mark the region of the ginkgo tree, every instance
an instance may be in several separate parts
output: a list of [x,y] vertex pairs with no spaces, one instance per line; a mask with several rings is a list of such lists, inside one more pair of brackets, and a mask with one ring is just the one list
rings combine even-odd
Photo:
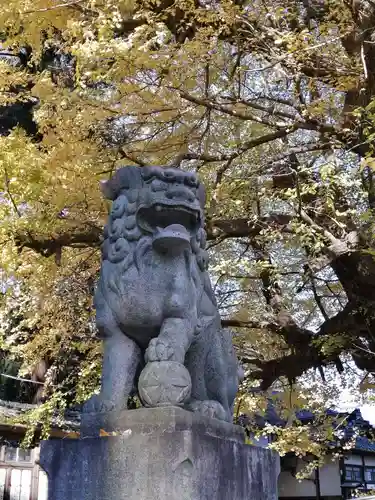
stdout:
[[[375,368],[374,311],[375,273],[373,237],[375,198],[373,147],[375,74],[375,5],[368,0],[297,1],[123,0],[10,0],[0,7],[0,114],[1,266],[6,280],[21,282],[25,298],[18,330],[2,326],[2,347],[23,362],[20,374],[29,374],[42,359],[46,367],[45,395],[64,406],[67,401],[82,402],[98,384],[100,354],[93,323],[92,295],[99,269],[101,232],[109,207],[101,197],[97,182],[110,176],[120,164],[161,164],[196,170],[207,187],[206,226],[211,255],[211,272],[225,326],[235,328],[239,352],[253,386],[257,379],[264,390],[277,383],[294,382],[307,371],[334,365],[341,371],[353,360],[363,373],[362,380],[370,389]],[[2,303],[3,317],[11,315],[18,299],[10,285]]]

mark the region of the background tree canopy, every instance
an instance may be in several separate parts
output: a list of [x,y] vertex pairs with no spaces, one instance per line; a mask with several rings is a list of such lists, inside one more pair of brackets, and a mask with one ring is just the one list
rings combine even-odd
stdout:
[[99,192],[98,181],[109,177],[120,164],[161,164],[196,170],[208,188],[207,231],[211,255],[211,273],[225,325],[236,328],[240,356],[249,369],[251,384],[257,379],[264,390],[281,381],[293,381],[309,370],[334,365],[341,371],[353,361],[364,372],[362,380],[369,388],[375,367],[375,273],[374,251],[375,192],[373,139],[375,135],[375,3],[369,0],[291,0],[285,1],[207,0],[10,0],[0,7],[0,169],[1,263],[8,292],[2,300],[1,347],[22,364],[21,374],[32,373],[41,361],[46,369],[45,394],[64,407],[66,401],[81,402],[97,387],[101,353],[93,324],[92,293],[98,273],[100,237],[108,209]]

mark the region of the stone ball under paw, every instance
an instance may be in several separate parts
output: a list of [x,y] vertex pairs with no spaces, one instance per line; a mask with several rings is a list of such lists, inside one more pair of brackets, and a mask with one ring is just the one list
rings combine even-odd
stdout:
[[145,406],[151,407],[181,405],[189,399],[191,392],[191,378],[189,373],[185,366],[178,362],[174,361],[158,361],[148,363],[141,373],[138,384],[138,389],[140,397]]

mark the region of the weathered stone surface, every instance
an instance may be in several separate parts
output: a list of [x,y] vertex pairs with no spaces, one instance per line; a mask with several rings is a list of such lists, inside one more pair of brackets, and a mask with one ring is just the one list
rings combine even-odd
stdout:
[[[204,210],[205,192],[195,174],[177,169],[153,167],[125,167],[118,170],[110,180],[101,184],[104,197],[114,201],[104,234],[101,273],[95,297],[97,327],[104,342],[103,374],[101,394],[88,403],[86,411],[120,410],[126,407],[128,396],[137,389],[138,378],[144,362],[161,362],[172,361],[186,365],[192,379],[191,398],[186,407],[228,421],[232,421],[232,406],[238,386],[239,371],[230,333],[222,330],[216,303],[207,270],[206,236],[204,229]],[[153,400],[154,387],[150,390],[141,386]]]
[[[124,435],[76,440],[46,441],[42,443],[41,464],[49,476],[49,500],[277,500],[278,457],[266,449],[246,445],[240,442],[234,428],[234,439],[229,439],[229,427],[234,427],[227,423],[216,421],[212,424],[216,436],[205,431],[210,428],[204,418],[177,408],[143,409],[139,425],[124,431]],[[138,410],[122,413],[133,414],[133,426],[136,421]],[[205,421],[202,426],[194,425],[201,418]],[[223,427],[223,438],[218,436]],[[178,428],[181,422],[186,428]]]
[[82,414],[81,423],[81,438],[98,437],[101,429],[110,432],[121,432],[130,430],[135,434],[147,434],[180,431],[191,431],[199,433],[201,435],[207,435],[230,440],[235,440],[241,443],[245,443],[245,436],[243,428],[217,419],[209,418],[198,413],[194,413],[184,410],[180,407],[170,406],[171,407],[153,408],[142,408],[135,410],[129,410]]
[[191,379],[188,371],[183,364],[173,361],[161,361],[159,362],[151,362],[146,365],[140,376],[138,384],[139,395],[142,401],[146,406],[153,407],[163,406],[180,405],[190,398],[191,392]]

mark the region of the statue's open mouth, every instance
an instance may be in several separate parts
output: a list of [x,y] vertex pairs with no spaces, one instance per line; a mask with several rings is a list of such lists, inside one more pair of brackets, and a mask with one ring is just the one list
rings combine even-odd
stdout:
[[200,223],[200,212],[184,205],[170,205],[158,203],[148,207],[140,207],[137,216],[138,224],[146,231],[153,234],[159,228],[166,228],[169,226],[176,224],[184,226],[188,232],[194,231]]

